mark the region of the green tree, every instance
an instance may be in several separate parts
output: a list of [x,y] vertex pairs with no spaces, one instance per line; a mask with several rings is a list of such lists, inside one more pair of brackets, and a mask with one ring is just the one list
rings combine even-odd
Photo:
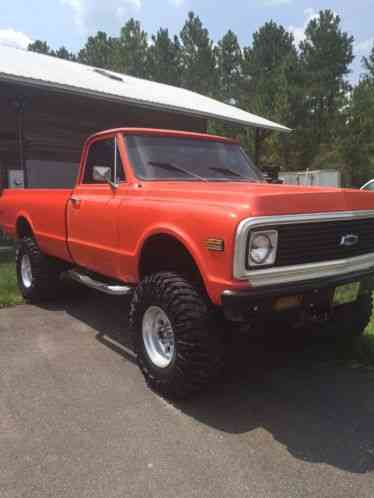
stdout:
[[374,84],[371,80],[366,78],[361,80],[352,93],[346,113],[346,117],[344,131],[341,141],[342,156],[346,165],[344,172],[346,175],[346,182],[350,185],[358,187],[368,180],[374,177]]
[[65,47],[63,46],[61,47],[55,51],[54,50],[52,55],[65,60],[76,61],[76,56]]
[[305,39],[300,45],[302,70],[305,89],[305,113],[306,117],[305,128],[310,136],[308,155],[311,160],[317,155],[322,144],[334,144],[344,125],[341,115],[342,110],[346,104],[350,86],[346,78],[350,71],[349,67],[353,60],[353,37],[342,31],[340,17],[329,10],[320,11],[318,18],[311,20],[306,28]]
[[213,48],[213,43],[209,36],[208,30],[204,28],[199,17],[195,16],[193,12],[189,12],[188,17],[184,25],[180,34],[182,45],[182,56],[181,60],[182,64],[181,70],[182,76],[181,86],[206,95],[213,95],[217,93],[216,80],[216,66]]
[[241,78],[242,52],[236,35],[230,30],[229,30],[218,43],[215,50],[217,65],[219,98],[230,104],[236,104],[239,102]]
[[56,50],[51,49],[46,41],[37,40],[31,44],[29,44],[28,49],[30,51],[42,54],[54,56],[63,59],[72,61],[76,61],[76,56],[71,52],[70,52],[63,46]]
[[28,45],[28,51],[30,51],[42,54],[51,55],[51,51],[50,47],[47,43],[46,41],[38,40],[37,40],[32,43]]
[[114,52],[115,54],[115,67],[118,71],[134,76],[144,78],[148,77],[148,62],[147,58],[148,52],[147,34],[143,30],[139,21],[137,21],[132,18],[121,28],[120,36]]
[[156,81],[172,85],[179,86],[181,78],[180,75],[180,63],[181,49],[179,39],[175,36],[173,40],[169,37],[169,30],[161,28],[156,35],[152,35],[153,44],[148,48],[148,69],[150,78]]
[[366,76],[372,79],[374,79],[374,45],[368,57],[363,57],[362,60],[363,66],[367,73]]
[[[266,23],[253,35],[253,45],[244,49],[243,75],[240,105],[249,111],[290,126],[294,127],[293,110],[298,99],[297,82],[299,68],[297,51],[294,44],[293,36],[282,27],[271,21]],[[290,160],[290,153],[289,140],[285,135],[258,129],[256,134],[250,133],[246,136],[255,141],[255,159],[259,165],[273,163],[287,167]]]
[[89,36],[83,48],[78,52],[78,61],[85,64],[105,69],[113,69],[114,65],[115,55],[116,39],[108,36],[105,32],[98,31],[95,36]]

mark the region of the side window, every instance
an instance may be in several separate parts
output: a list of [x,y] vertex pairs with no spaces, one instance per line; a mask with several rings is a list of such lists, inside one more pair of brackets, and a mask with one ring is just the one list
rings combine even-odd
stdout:
[[83,181],[84,184],[92,184],[105,183],[105,179],[101,182],[93,179],[93,170],[94,166],[108,167],[111,171],[110,180],[117,183],[125,180],[123,170],[123,168],[115,138],[114,137],[109,139],[99,140],[95,142],[90,146],[87,157]]
[[373,191],[374,189],[374,181],[370,183],[366,186],[365,190]]

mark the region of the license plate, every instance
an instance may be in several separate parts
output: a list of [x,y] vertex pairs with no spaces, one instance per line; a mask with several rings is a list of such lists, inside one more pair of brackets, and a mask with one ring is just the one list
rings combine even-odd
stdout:
[[333,303],[335,305],[347,304],[356,301],[359,293],[360,286],[360,282],[355,282],[340,286],[335,289]]

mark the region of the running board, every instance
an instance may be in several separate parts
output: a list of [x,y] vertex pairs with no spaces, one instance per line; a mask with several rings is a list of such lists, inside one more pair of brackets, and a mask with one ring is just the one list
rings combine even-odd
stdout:
[[94,279],[87,275],[81,274],[74,270],[70,270],[66,273],[68,277],[86,286],[110,295],[121,296],[130,294],[133,290],[133,288],[129,286],[110,284],[100,281]]

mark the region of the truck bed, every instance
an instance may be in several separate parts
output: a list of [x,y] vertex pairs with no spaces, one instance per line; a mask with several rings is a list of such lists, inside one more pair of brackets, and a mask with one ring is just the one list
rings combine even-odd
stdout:
[[16,220],[23,216],[28,222],[32,228],[33,232],[42,251],[52,256],[60,258],[64,260],[71,261],[67,243],[66,209],[72,191],[68,189],[5,189],[0,198],[0,224],[6,233],[15,238],[16,230]]

